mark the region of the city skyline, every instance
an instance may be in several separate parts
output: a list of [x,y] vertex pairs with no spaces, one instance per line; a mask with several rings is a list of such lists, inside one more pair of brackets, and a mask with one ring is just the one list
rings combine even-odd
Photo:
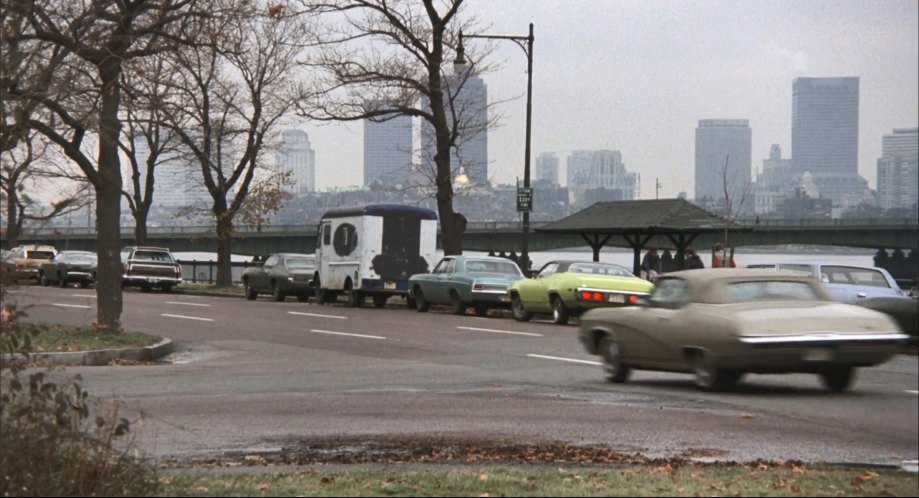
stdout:
[[[881,137],[892,129],[915,127],[919,110],[919,5],[909,1],[868,2],[864,1],[813,2],[785,1],[754,3],[709,2],[701,4],[668,2],[571,2],[509,0],[498,3],[468,2],[465,13],[481,20],[481,33],[523,35],[529,22],[535,25],[534,61],[533,158],[546,151],[565,157],[574,150],[619,150],[628,160],[630,169],[647,179],[642,198],[651,198],[655,178],[661,178],[661,196],[672,197],[682,191],[693,192],[694,132],[699,120],[720,116],[748,119],[752,134],[753,176],[774,143],[791,152],[792,82],[797,77],[860,77],[858,172],[876,189],[876,159],[881,156]],[[489,178],[498,183],[512,183],[523,176],[526,76],[526,57],[515,45],[497,43],[491,60],[504,64],[496,72],[483,75],[491,102],[501,102],[495,109],[502,117],[500,127],[489,132]],[[292,122],[309,133],[317,153],[317,190],[362,185],[361,126]]]

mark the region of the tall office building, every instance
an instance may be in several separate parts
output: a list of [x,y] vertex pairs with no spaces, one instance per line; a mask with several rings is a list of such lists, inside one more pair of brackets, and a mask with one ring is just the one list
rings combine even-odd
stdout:
[[276,156],[277,172],[289,172],[291,182],[288,191],[295,195],[300,195],[315,191],[315,152],[312,148],[307,133],[297,129],[289,129],[282,131],[280,144]]
[[877,190],[881,207],[885,209],[899,208],[914,209],[919,199],[919,128],[894,129],[892,134],[883,135],[882,144],[882,157],[877,160]]
[[[457,125],[461,130],[455,147],[451,149],[451,171],[455,177],[462,173],[466,175],[470,184],[476,186],[483,186],[489,184],[488,161],[488,112],[487,87],[482,79],[474,74],[470,74],[455,99],[454,111],[447,102],[448,124],[453,125],[451,116],[456,115],[459,121]],[[427,121],[422,121],[421,136],[422,157],[420,161],[422,167],[430,171],[434,170],[435,137],[433,129]],[[444,79],[445,87],[445,97],[455,91],[455,86],[460,83],[460,78],[456,73]]]
[[858,173],[859,77],[838,77],[834,78],[796,78],[793,83],[792,138],[792,160],[794,174],[800,175],[808,171],[822,196],[833,199],[834,206],[844,208],[860,203],[868,191],[867,182]]
[[[602,200],[634,200],[640,198],[640,175],[636,173],[630,173],[626,169],[619,151],[611,150],[598,150],[594,151],[578,150],[571,152],[567,159],[567,187],[573,203],[588,204]],[[584,195],[593,191],[590,195]]]
[[748,194],[751,187],[751,154],[752,132],[747,119],[708,119],[699,121],[696,131],[695,152],[695,198],[697,202],[707,198],[716,203],[724,201],[726,187],[735,214],[741,200]]
[[536,158],[535,167],[535,181],[549,184],[555,186],[559,186],[559,160],[554,152],[543,152]]
[[753,205],[755,214],[759,215],[773,212],[779,208],[791,185],[793,178],[792,171],[792,161],[788,158],[782,158],[781,145],[773,144],[770,149],[769,159],[763,159],[763,169],[757,176],[753,189]]
[[413,151],[413,121],[411,116],[399,116],[383,122],[364,121],[364,185],[368,187],[374,185],[378,185],[386,187],[408,187],[412,173]]

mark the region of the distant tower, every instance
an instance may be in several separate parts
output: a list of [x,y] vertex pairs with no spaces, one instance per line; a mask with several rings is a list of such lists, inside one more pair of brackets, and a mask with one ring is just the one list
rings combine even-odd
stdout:
[[698,201],[707,196],[716,201],[725,198],[725,181],[735,211],[751,181],[751,154],[752,132],[747,119],[707,119],[699,121],[696,131],[695,152],[695,200]]
[[881,207],[885,209],[900,208],[915,209],[919,199],[919,128],[894,129],[892,134],[883,135],[882,144],[882,157],[877,160],[877,190]]
[[296,195],[300,195],[315,191],[315,152],[311,147],[307,133],[297,129],[287,129],[282,132],[282,140],[277,155],[277,167],[279,172],[291,172],[291,182],[290,191]]
[[364,120],[364,186],[380,185],[386,187],[408,187],[412,169],[413,147],[413,121],[411,116],[398,116],[392,119],[381,122],[376,122],[369,120]]
[[554,186],[559,186],[559,160],[554,152],[543,152],[536,158],[535,169],[535,182],[545,182]]
[[839,77],[835,78],[796,78],[793,83],[792,138],[792,161],[794,173],[799,176],[806,172],[811,172],[814,183],[822,196],[832,198],[834,205],[844,208],[861,202],[868,190],[867,183],[858,173],[859,81],[859,77]]

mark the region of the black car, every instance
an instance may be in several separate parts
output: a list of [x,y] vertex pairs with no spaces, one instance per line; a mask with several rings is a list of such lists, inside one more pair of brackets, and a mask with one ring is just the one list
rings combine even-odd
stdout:
[[276,301],[284,301],[287,295],[296,295],[299,301],[306,302],[313,291],[313,278],[315,270],[315,256],[310,254],[284,253],[270,255],[261,266],[247,268],[242,275],[242,279],[245,289],[246,298],[253,301],[259,293],[270,293]]
[[38,271],[38,278],[41,285],[46,286],[54,284],[64,287],[71,282],[82,287],[88,287],[94,283],[96,278],[97,260],[96,253],[85,251],[76,251],[66,250],[57,254],[49,261],[41,264]]

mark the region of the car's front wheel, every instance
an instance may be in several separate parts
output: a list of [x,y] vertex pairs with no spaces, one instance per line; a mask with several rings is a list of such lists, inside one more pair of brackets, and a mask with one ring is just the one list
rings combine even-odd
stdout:
[[420,287],[415,289],[414,293],[415,307],[418,312],[425,312],[429,311],[431,305],[429,301],[427,301]]
[[285,301],[286,296],[277,282],[272,282],[272,296],[275,301],[280,302]]
[[850,388],[854,380],[855,374],[855,368],[848,366],[836,366],[828,369],[820,374],[823,385],[832,392],[842,392]]
[[560,296],[555,296],[552,301],[553,315],[553,320],[555,324],[563,325],[567,324],[570,316],[570,311]]
[[257,296],[257,293],[247,280],[244,282],[244,286],[245,298],[248,300],[256,300]]
[[45,274],[41,274],[39,280],[40,285],[46,288],[49,284],[49,282],[46,275]]
[[631,370],[623,361],[620,348],[618,343],[608,336],[605,336],[599,341],[598,350],[604,361],[603,367],[608,382],[615,383],[626,383],[630,375]]
[[533,315],[525,309],[524,305],[521,299],[517,294],[512,297],[512,303],[511,307],[513,316],[514,316],[515,320],[522,322],[526,322],[530,320]]

